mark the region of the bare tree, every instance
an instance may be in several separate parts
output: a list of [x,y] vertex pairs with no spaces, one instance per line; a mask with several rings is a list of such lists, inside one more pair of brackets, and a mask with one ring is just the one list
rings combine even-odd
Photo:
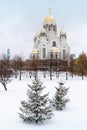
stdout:
[[23,63],[22,56],[16,55],[13,59],[13,68],[15,72],[15,76],[17,79],[18,72],[19,70],[19,79],[21,80],[22,71]]
[[14,73],[16,79],[17,78],[18,72],[18,63],[17,62],[18,56],[14,56],[12,62],[12,68],[14,69]]
[[21,81],[22,69],[22,64],[23,66],[22,62],[23,64],[22,59],[20,56],[18,59],[18,64],[19,74],[19,78]]
[[12,78],[13,72],[12,70],[1,69],[0,72],[0,82],[4,87],[5,91],[7,91],[6,85],[10,82],[11,82]]
[[5,54],[2,54],[2,56],[0,62],[0,83],[5,87],[3,88],[7,91],[6,85],[8,85],[6,84],[12,80],[13,70],[10,69],[11,65],[10,64],[10,60],[8,60]]
[[9,69],[10,67],[10,62],[7,58],[5,54],[2,54],[2,56],[0,62],[0,69]]

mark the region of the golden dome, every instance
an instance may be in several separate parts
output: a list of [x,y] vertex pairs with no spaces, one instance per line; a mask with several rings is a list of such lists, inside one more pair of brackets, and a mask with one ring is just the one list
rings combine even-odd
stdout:
[[34,37],[38,37],[39,35],[39,33],[37,31],[36,34],[35,33]]
[[45,22],[56,22],[55,18],[52,16],[47,16],[44,21]]
[[65,32],[66,31],[62,30],[61,29],[60,34],[65,34]]
[[41,33],[46,33],[45,27],[44,29],[42,26]]
[[32,52],[32,53],[36,54],[34,53],[39,53],[39,50],[38,49],[34,49]]
[[56,47],[52,47],[50,51],[51,52],[56,53],[60,52],[58,48]]
[[64,31],[64,27],[62,27],[62,31],[61,29],[60,34],[62,34],[62,35],[67,33]]

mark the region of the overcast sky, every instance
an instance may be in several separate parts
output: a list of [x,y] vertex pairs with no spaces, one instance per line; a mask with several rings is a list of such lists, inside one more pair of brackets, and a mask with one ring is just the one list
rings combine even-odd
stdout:
[[6,53],[7,49],[9,48],[11,52],[11,57],[12,57],[17,54],[22,56],[28,58],[33,48],[33,42],[34,34],[42,28],[42,25],[44,20],[47,15],[48,17],[48,9],[51,8],[51,14],[56,20],[58,28],[58,33],[59,33],[63,25],[68,37],[67,41],[71,48],[71,53],[75,53],[77,55],[82,52],[82,51],[87,52],[87,0],[0,0],[0,56],[2,53]]

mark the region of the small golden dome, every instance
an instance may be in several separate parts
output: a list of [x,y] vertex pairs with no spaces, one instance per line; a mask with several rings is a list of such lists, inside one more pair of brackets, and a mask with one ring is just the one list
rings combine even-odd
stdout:
[[61,29],[60,34],[66,34],[64,30],[62,30]]
[[42,26],[41,33],[46,33],[45,27],[44,29]]
[[52,16],[47,16],[44,21],[45,22],[56,22],[55,18]]
[[34,37],[39,37],[39,33],[37,31],[36,34],[35,33]]
[[58,48],[56,47],[52,47],[50,51],[51,52],[56,53],[60,52]]
[[67,33],[64,31],[64,27],[62,27],[62,31],[61,29],[60,34],[62,34],[62,35]]
[[34,54],[39,53],[39,50],[37,49],[35,49],[31,52]]

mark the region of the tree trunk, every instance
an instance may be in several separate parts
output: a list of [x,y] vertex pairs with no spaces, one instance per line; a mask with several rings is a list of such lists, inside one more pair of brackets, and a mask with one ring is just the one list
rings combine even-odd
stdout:
[[[36,112],[36,117],[38,117],[38,112]],[[36,118],[36,123],[38,123],[38,120]]]
[[21,68],[20,70],[20,81],[21,79]]
[[83,81],[84,77],[82,74],[82,79]]
[[82,72],[81,75],[82,77],[82,81],[84,78],[84,72]]
[[7,91],[6,85],[4,83],[3,87],[4,86],[5,91]]
[[68,73],[66,71],[66,80],[68,80]]
[[36,123],[38,123],[38,120],[36,120]]

